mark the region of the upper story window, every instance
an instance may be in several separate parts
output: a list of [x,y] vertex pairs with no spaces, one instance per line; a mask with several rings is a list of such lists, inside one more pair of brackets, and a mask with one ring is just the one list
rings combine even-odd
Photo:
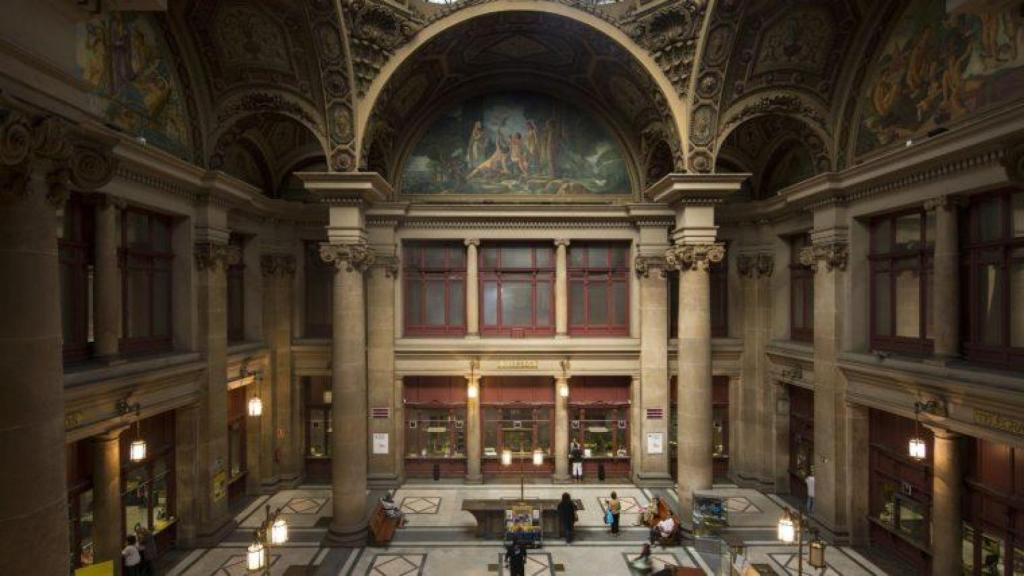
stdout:
[[465,316],[466,250],[462,243],[411,243],[404,246],[403,255],[404,303],[405,329],[407,335],[431,335],[438,336],[461,335],[465,333]]
[[[709,271],[711,328],[712,338],[723,338],[728,337],[728,271],[727,258],[722,261],[711,265]],[[671,271],[668,276],[669,282],[669,332],[672,338],[678,338],[679,300],[679,271]]]
[[549,335],[554,333],[554,310],[553,301],[554,261],[552,245],[528,245],[503,245],[481,246],[480,254],[481,331],[486,334],[518,337],[532,335]]
[[932,325],[929,300],[932,282],[932,264],[934,240],[934,211],[915,210],[876,218],[871,222],[869,259],[871,274],[870,296],[871,304],[871,344],[872,348],[919,354],[930,353]]
[[803,234],[790,238],[790,263],[789,267],[791,294],[791,340],[808,341],[813,341],[814,285],[814,272],[811,268],[800,263],[800,252],[811,245],[809,235]]
[[568,262],[569,308],[569,331],[575,335],[628,335],[629,286],[629,268],[628,263],[629,245],[624,243],[610,244],[584,243],[570,245]]
[[306,241],[305,246],[305,258],[304,262],[305,278],[305,325],[304,336],[308,338],[328,338],[332,336],[333,295],[333,285],[335,269],[333,264],[324,262],[320,256],[320,241]]
[[239,342],[245,340],[245,265],[244,258],[245,238],[237,234],[231,234],[229,241],[230,246],[237,249],[240,256],[237,261],[229,266],[227,270],[227,325],[229,342]]
[[1024,358],[1024,192],[1005,191],[973,198],[967,212],[962,254],[964,270],[961,288],[966,298],[962,307],[965,317],[965,351],[968,359],[1005,365],[1020,366]]
[[172,263],[174,257],[171,246],[172,219],[167,216],[135,208],[127,208],[122,212],[120,261],[122,274],[123,324],[122,350],[126,352],[168,350],[172,344]]
[[63,353],[65,361],[81,360],[90,356],[93,339],[93,287],[95,223],[93,207],[86,202],[81,194],[72,193],[64,208],[61,234],[59,240],[61,303],[63,338]]

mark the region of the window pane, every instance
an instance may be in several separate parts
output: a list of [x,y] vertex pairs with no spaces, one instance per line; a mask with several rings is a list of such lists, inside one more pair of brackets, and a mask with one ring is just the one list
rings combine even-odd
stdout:
[[602,283],[593,283],[589,285],[589,320],[591,325],[606,325],[608,322],[608,292],[607,285]]
[[424,255],[423,262],[423,268],[440,269],[445,267],[445,248],[441,247],[425,247],[423,250]]
[[153,517],[154,531],[159,531],[165,528],[174,520],[170,506],[168,485],[171,477],[168,472],[166,462],[162,459],[156,462],[154,466],[154,476],[152,502],[153,508]]
[[934,286],[934,276],[932,268],[929,266],[925,271],[923,276],[924,280],[924,285],[923,287],[924,293],[922,305],[924,307],[925,327],[925,338],[929,339],[933,338],[933,319],[932,302]]
[[1001,575],[1005,573],[1004,551],[1004,544],[1002,538],[992,533],[983,533],[981,555],[983,568],[982,573],[986,575],[990,574],[997,575]]
[[916,260],[902,260],[895,262],[896,286],[895,300],[896,304],[896,335],[901,337],[916,338],[920,337],[921,312],[920,303],[920,278],[918,273]]
[[552,258],[553,249],[549,248],[538,248],[535,250],[536,254],[536,264],[537,268],[549,268],[553,267]]
[[896,218],[896,237],[895,241],[897,250],[915,250],[920,248],[921,234],[921,217],[919,213],[915,213]]
[[462,326],[464,323],[465,302],[464,285],[462,278],[454,277],[449,282],[449,321],[451,326]]
[[981,266],[978,270],[977,282],[978,286],[978,315],[979,339],[983,344],[992,345],[1002,345],[1003,319],[1003,294],[1000,270],[997,266],[990,264]]
[[536,325],[539,327],[547,327],[551,325],[552,295],[552,284],[548,282],[538,282],[536,286],[537,302],[537,318]]
[[482,263],[483,267],[492,269],[497,267],[498,261],[499,248],[495,247],[482,247],[480,251],[482,259]]
[[501,286],[502,308],[502,324],[508,326],[522,326],[532,324],[532,317],[531,287],[528,283],[516,282],[506,282]]
[[974,559],[974,531],[970,524],[966,523],[963,524],[962,537],[962,558],[963,574],[968,575],[973,575],[975,562]]
[[1010,267],[1010,317],[1011,347],[1024,347],[1024,248],[1019,248],[1013,252]]
[[147,482],[145,466],[136,466],[127,472],[125,483],[125,492],[122,498],[125,512],[125,529],[131,531],[137,524],[149,529],[148,508],[150,484]]
[[872,245],[874,253],[888,253],[890,250],[890,221],[887,219],[876,223],[872,231]]
[[592,268],[607,268],[609,260],[608,252],[608,248],[604,246],[590,246],[588,249],[588,266]]
[[507,247],[502,249],[502,257],[501,264],[502,268],[532,268],[533,264],[531,256],[531,251],[529,248],[517,247]]
[[1017,192],[1011,196],[1012,209],[1012,213],[1011,217],[1013,229],[1013,237],[1016,238],[1024,237],[1024,192]]
[[443,326],[445,322],[445,283],[440,280],[428,280],[426,283],[425,318],[425,324],[431,326]]
[[150,240],[149,219],[146,215],[136,212],[127,212],[127,241],[129,247],[148,247]]
[[229,474],[232,479],[242,473],[242,436],[243,430],[238,424],[229,426],[229,457],[230,467]]
[[449,261],[448,263],[449,269],[458,270],[465,270],[466,266],[466,252],[465,248],[461,246],[455,247],[454,246],[448,249],[448,255]]
[[890,281],[888,273],[878,273],[874,275],[873,299],[872,306],[874,315],[875,329],[875,334],[879,336],[887,336],[891,334],[891,318],[890,289]]
[[321,458],[330,456],[329,415],[329,410],[322,408],[309,408],[308,431],[308,457]]
[[582,247],[571,247],[569,253],[569,266],[575,268],[581,268],[585,266],[585,258],[586,250]]
[[627,294],[627,285],[625,281],[618,281],[613,284],[613,302],[612,306],[613,324],[620,326],[626,325],[626,320],[628,307]]
[[582,281],[575,281],[570,283],[569,298],[570,324],[575,325],[583,325],[585,322],[584,307],[584,285]]
[[805,282],[800,278],[793,278],[791,285],[792,293],[792,300],[791,304],[793,308],[792,315],[793,328],[802,329],[807,327],[803,316],[805,297],[804,290]]
[[130,271],[128,275],[128,312],[129,316],[128,337],[143,337],[150,335],[151,324],[150,320],[149,281],[148,275],[144,272],[136,271]]
[[497,325],[497,284],[494,282],[485,282],[483,293],[483,312],[484,324],[490,326]]
[[165,219],[154,217],[151,218],[152,238],[152,246],[155,251],[162,252],[170,252],[170,243],[171,233],[169,224]]
[[1002,216],[1000,208],[1002,197],[994,197],[983,201],[978,204],[976,210],[978,231],[977,229],[978,241],[984,241],[994,240],[1003,237]]
[[422,323],[421,308],[421,303],[423,284],[416,278],[410,278],[406,283],[406,317],[411,325],[418,325]]
[[166,272],[153,273],[153,336],[170,336],[170,306],[171,302],[170,285],[170,275]]
[[629,250],[628,246],[620,246],[613,249],[612,256],[612,267],[616,269],[623,269],[627,268],[627,262]]

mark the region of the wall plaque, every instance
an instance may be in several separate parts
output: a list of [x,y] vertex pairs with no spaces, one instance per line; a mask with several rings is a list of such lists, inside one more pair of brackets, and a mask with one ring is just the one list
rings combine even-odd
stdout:
[[663,439],[664,439],[663,433],[658,432],[647,433],[647,453],[653,455],[659,455],[663,453],[664,445]]
[[499,360],[497,364],[497,369],[538,369],[538,360]]
[[389,453],[389,433],[373,433],[373,454],[383,454],[385,455]]
[[1003,431],[1012,434],[1020,436],[1024,436],[1024,422],[998,414],[979,409],[974,409],[974,422],[981,425]]

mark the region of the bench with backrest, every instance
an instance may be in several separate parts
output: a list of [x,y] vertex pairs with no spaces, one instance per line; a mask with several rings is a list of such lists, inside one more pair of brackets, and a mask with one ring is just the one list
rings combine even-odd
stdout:
[[372,539],[374,545],[381,546],[385,545],[391,541],[395,532],[399,525],[401,519],[388,516],[383,506],[378,502],[371,515],[369,526]]
[[657,508],[656,512],[650,519],[647,526],[652,529],[660,522],[670,517],[673,518],[674,524],[673,532],[666,536],[657,535],[657,543],[662,546],[666,546],[676,544],[680,542],[682,534],[682,528],[679,516],[665,503],[664,498],[657,498]]

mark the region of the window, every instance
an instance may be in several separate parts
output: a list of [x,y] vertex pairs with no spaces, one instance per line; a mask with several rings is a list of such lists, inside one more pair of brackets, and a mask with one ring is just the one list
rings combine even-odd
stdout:
[[406,408],[407,415],[406,454],[407,458],[465,458],[465,418],[466,408],[462,407],[422,407]]
[[585,458],[626,458],[629,454],[629,405],[613,405],[609,406],[589,405],[572,408],[570,437],[583,446]]
[[526,246],[485,246],[480,249],[481,308],[482,312],[481,329],[484,334],[517,337],[535,335],[551,335],[554,330],[553,284],[554,278],[553,246]]
[[870,294],[871,304],[871,344],[873,348],[916,354],[926,354],[931,352],[931,318],[929,296],[931,290],[932,262],[934,242],[934,212],[917,210],[877,218],[871,222],[871,239],[869,259],[871,274]]
[[575,335],[625,335],[629,332],[628,320],[629,298],[628,294],[629,274],[628,260],[629,246],[625,244],[574,244],[569,249],[568,276],[569,331]]
[[306,389],[307,396],[305,405],[306,411],[306,459],[323,459],[330,458],[332,449],[332,382],[330,377],[310,377]]
[[130,533],[137,524],[154,532],[157,536],[159,551],[161,542],[167,542],[166,537],[161,538],[160,532],[172,527],[176,520],[174,512],[174,412],[166,412],[140,422],[140,433],[147,443],[147,458],[141,462],[132,462],[129,458],[129,443],[136,438],[134,430],[128,431],[121,435],[122,488],[123,526]]
[[789,268],[790,272],[791,300],[791,340],[813,341],[814,283],[814,272],[811,268],[800,263],[800,252],[811,245],[808,234],[794,237],[790,241],[790,249],[791,255]]
[[[713,338],[723,338],[728,337],[728,269],[727,260],[723,258],[722,262],[712,264],[709,270],[710,298],[711,330]],[[669,324],[671,337],[678,338],[679,300],[679,271],[671,271],[668,276],[669,282],[670,319]]]
[[504,449],[511,450],[516,457],[529,458],[534,450],[539,450],[550,456],[552,445],[552,421],[553,411],[552,407],[533,406],[511,407],[495,407],[482,407],[484,425],[483,458],[498,458]]
[[1019,576],[1024,573],[1024,466],[1024,449],[983,439],[963,438],[961,446],[966,473],[964,498],[964,528],[962,553],[965,575],[990,576]]
[[404,247],[404,269],[405,325],[407,335],[455,336],[465,334],[465,314],[466,252],[464,246],[454,243],[438,244],[409,244]]
[[122,294],[124,315],[123,336],[121,347],[124,352],[153,351],[171,348],[171,316],[172,266],[171,236],[172,222],[169,217],[133,208],[122,211],[121,244]]
[[1008,366],[1021,366],[1024,361],[1024,192],[1002,192],[974,198],[968,210],[965,247],[962,251],[966,276],[961,284],[965,298],[963,308],[967,319],[965,351],[968,359]]
[[305,274],[306,278],[305,303],[305,329],[304,336],[308,338],[330,338],[332,333],[334,265],[323,261],[320,255],[320,241],[307,241],[305,245]]
[[229,266],[227,270],[227,318],[228,338],[229,342],[239,342],[245,340],[245,273],[244,252],[245,238],[233,233],[229,241],[229,245],[238,251],[239,257],[237,261]]
[[65,205],[59,247],[61,300],[63,339],[63,353],[65,361],[81,360],[90,356],[93,339],[93,315],[92,302],[94,259],[94,216],[93,207],[85,202],[81,194],[72,193]]

